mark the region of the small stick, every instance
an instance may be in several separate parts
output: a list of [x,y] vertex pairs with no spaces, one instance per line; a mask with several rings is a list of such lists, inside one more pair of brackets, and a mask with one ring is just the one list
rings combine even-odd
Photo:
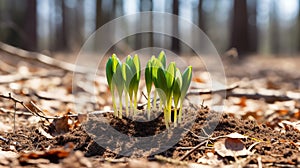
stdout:
[[196,150],[202,146],[204,144],[208,142],[208,140],[206,140],[202,142],[197,145],[187,152],[186,153],[186,154],[182,156],[179,160],[181,161],[185,159],[186,158]]
[[9,139],[3,138],[5,137],[0,136],[0,140],[6,142],[6,143],[9,142]]
[[218,93],[227,92],[231,91],[239,87],[239,85],[235,84],[231,86],[228,87],[228,88],[212,91],[214,90],[197,90],[199,89],[192,90],[186,94],[188,95],[186,96],[191,95],[199,95],[210,94],[214,94]]
[[93,71],[93,70],[88,68],[70,63],[55,59],[49,56],[39,53],[27,51],[19,48],[14,47],[10,45],[0,42],[0,50],[1,50],[7,53],[27,60],[31,60],[39,62],[52,67],[59,68],[63,70],[71,72],[85,74],[94,72]]
[[166,162],[179,165],[188,165],[188,162],[183,161],[170,158],[164,157],[165,156],[155,155],[155,159],[157,159],[157,160]]
[[15,135],[16,128],[16,124],[15,126],[16,120],[16,104],[18,103],[14,102],[14,128],[12,129],[15,131],[13,131]]

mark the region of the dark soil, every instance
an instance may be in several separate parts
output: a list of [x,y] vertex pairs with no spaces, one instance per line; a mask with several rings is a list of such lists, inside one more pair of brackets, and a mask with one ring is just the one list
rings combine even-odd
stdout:
[[[187,116],[196,116],[196,120],[191,123],[186,120],[177,128],[182,128],[187,125],[192,126],[189,131],[181,132],[179,141],[172,147],[166,145],[167,150],[162,152],[157,153],[153,148],[149,156],[142,156],[151,160],[154,159],[152,153],[163,156],[178,159],[184,155],[189,149],[185,149],[182,147],[193,147],[202,142],[198,136],[208,137],[204,131],[209,133],[211,129],[211,137],[216,137],[226,135],[236,132],[250,137],[242,141],[248,149],[252,144],[257,143],[251,151],[255,150],[255,155],[261,155],[263,165],[278,167],[278,165],[299,165],[299,159],[300,155],[299,151],[293,142],[297,142],[300,138],[300,133],[293,130],[282,133],[275,131],[263,124],[259,124],[250,120],[240,120],[226,114],[222,115],[211,112],[206,108],[202,107]],[[1,141],[2,150],[10,150],[11,143],[17,142],[18,144],[15,150],[19,152],[28,151],[42,151],[51,148],[65,146],[70,142],[74,143],[74,150],[79,150],[83,152],[94,160],[102,160],[99,158],[121,158],[122,156],[101,147],[90,137],[82,127],[80,127],[68,133],[57,136],[53,139],[48,139],[40,134],[37,126],[24,126],[14,135],[10,132],[2,136],[10,140],[7,142]],[[166,131],[168,135],[156,143],[163,148],[165,144],[177,136],[176,129],[171,129],[171,131],[167,131],[163,122],[161,114],[157,119],[147,122],[134,121],[127,118],[120,119],[115,117],[110,113],[105,113],[101,117],[97,116],[98,122],[93,121],[94,124],[92,130],[98,130],[97,136],[92,137],[97,141],[105,137],[101,136],[101,131],[105,131],[106,126],[99,120],[105,118],[109,125],[121,132],[131,137],[145,137],[158,134]],[[202,154],[213,149],[205,145],[186,157],[185,161],[196,162]],[[123,143],[122,147],[136,145],[135,142],[126,141],[122,142],[118,138],[108,143]],[[236,160],[232,157],[220,158],[224,163],[228,164]],[[258,163],[256,157],[249,157],[247,161],[249,165]],[[128,153],[133,157],[140,157],[141,151],[138,153]],[[216,140],[211,140],[208,144],[213,144]],[[212,125],[218,123],[215,129]],[[96,163],[101,165],[101,161]]]

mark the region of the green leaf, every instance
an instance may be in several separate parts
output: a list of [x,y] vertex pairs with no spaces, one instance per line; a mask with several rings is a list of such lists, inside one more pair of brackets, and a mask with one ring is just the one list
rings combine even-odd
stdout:
[[134,90],[135,94],[137,93],[140,80],[141,74],[140,76],[141,70],[140,60],[137,54],[135,54],[135,55],[132,60],[133,60],[134,65],[136,72],[135,72],[133,80],[135,80],[134,83]]
[[119,63],[120,62],[116,55],[117,54],[113,54],[111,58],[112,58],[112,69],[113,73],[115,73],[117,68],[117,66]]
[[165,69],[166,67],[166,56],[164,51],[161,51],[158,57],[158,59],[162,64]]
[[181,99],[183,99],[186,95],[188,89],[190,85],[192,77],[192,66],[190,66],[186,68],[182,75],[182,82],[181,95]]
[[166,102],[166,98],[168,98],[167,94],[168,90],[167,85],[166,87],[167,83],[167,80],[165,74],[165,70],[161,67],[159,67],[157,71],[156,85],[157,91],[159,95],[159,96],[161,99],[161,101]]
[[111,83],[113,75],[112,66],[112,58],[110,57],[107,62],[106,65],[106,76],[109,88],[111,89],[112,83]]
[[152,76],[152,63],[150,59],[147,63],[145,70],[145,79],[147,92],[150,93],[151,91],[153,81]]
[[135,54],[135,55],[132,60],[133,60],[134,66],[135,66],[136,74],[136,80],[138,80],[139,82],[140,78],[141,75],[140,74],[141,69],[140,60],[137,54]]
[[174,84],[173,88],[173,92],[174,104],[176,108],[178,104],[180,99],[181,94],[182,80],[182,76],[179,69],[177,68],[176,67],[176,72]]
[[135,70],[134,65],[134,64],[131,56],[129,54],[126,59],[126,64],[130,67],[132,71],[135,71],[134,68]]
[[157,77],[157,72],[159,68],[163,68],[163,66],[161,62],[156,58],[154,57],[151,62],[152,62],[152,78],[155,85],[157,85],[157,81],[158,75]]
[[124,88],[124,81],[122,73],[122,63],[119,61],[116,67],[116,71],[114,75],[113,76],[113,80],[115,85],[116,85],[119,95],[120,96],[121,96]]
[[171,62],[169,65],[165,74],[167,82],[167,88],[171,89],[173,86],[175,75],[176,71],[176,67],[175,62]]
[[127,63],[126,62],[122,64],[122,73],[125,84],[125,86],[128,92],[130,92],[129,88],[131,80],[132,80],[133,76],[132,70],[131,69]]

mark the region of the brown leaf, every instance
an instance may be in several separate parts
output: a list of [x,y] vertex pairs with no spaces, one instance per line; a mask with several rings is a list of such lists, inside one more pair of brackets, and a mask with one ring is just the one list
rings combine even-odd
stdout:
[[60,158],[61,159],[65,158],[69,156],[74,147],[75,146],[71,144],[64,148],[59,148],[51,149],[47,151],[37,151],[29,153],[24,153],[20,155],[19,160],[21,164],[24,163],[32,163],[32,159],[47,159],[51,161],[49,162],[58,162]]
[[195,77],[192,79],[194,82],[201,83],[205,83],[205,81],[199,77]]
[[235,139],[244,139],[249,137],[243,135],[236,132],[233,133],[231,133],[225,136],[228,138]]
[[214,144],[214,148],[217,153],[221,156],[223,157],[230,156],[232,157],[237,156],[243,156],[251,154],[251,152],[246,149],[243,143],[243,142],[238,139],[234,138],[226,138],[218,141]]
[[246,104],[247,98],[245,97],[241,97],[240,100],[241,101],[236,104],[237,105],[242,107],[246,107],[248,105]]
[[50,125],[50,130],[49,128],[50,134],[54,135],[63,134],[69,132],[70,128],[70,125],[68,124],[69,118],[68,116],[63,116],[62,118],[58,119],[54,119],[52,123]]
[[276,110],[276,114],[277,112],[280,116],[284,116],[288,115],[289,111],[290,110],[284,109],[279,109],[281,110]]

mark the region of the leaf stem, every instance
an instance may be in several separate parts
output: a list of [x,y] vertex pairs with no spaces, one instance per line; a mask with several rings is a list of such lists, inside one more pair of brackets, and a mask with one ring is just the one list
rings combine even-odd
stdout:
[[159,109],[160,112],[162,110],[163,102],[164,101],[160,100]]
[[114,114],[114,116],[118,116],[118,113],[116,103],[114,92],[114,90],[112,86],[111,88],[112,99]]
[[154,98],[152,99],[154,99],[153,104],[153,109],[157,109],[156,108],[157,99],[156,101],[157,98],[157,92],[155,88],[154,94]]
[[148,115],[147,113],[148,117],[148,120],[150,120],[150,115],[151,105],[150,92],[148,94],[148,98],[147,111]]
[[167,109],[165,106],[164,111],[164,118],[165,124],[167,129],[169,130],[169,126],[167,113]]
[[121,120],[122,118],[122,107],[123,109],[122,104],[122,94],[119,94],[119,116],[118,116]]
[[137,109],[137,93],[134,93],[134,105],[133,109],[134,111],[134,115],[136,115]]
[[178,123],[181,123],[182,119],[182,111],[183,103],[184,99],[183,98],[180,102],[179,114],[178,119]]
[[175,106],[174,111],[174,127],[177,127],[177,106]]
[[127,91],[125,91],[125,103],[126,113],[126,117],[130,116],[129,115],[128,102],[128,98],[129,96]]
[[171,117],[171,112],[172,102],[172,98],[170,95],[170,97],[167,104],[168,112],[167,111],[169,122],[172,122]]

